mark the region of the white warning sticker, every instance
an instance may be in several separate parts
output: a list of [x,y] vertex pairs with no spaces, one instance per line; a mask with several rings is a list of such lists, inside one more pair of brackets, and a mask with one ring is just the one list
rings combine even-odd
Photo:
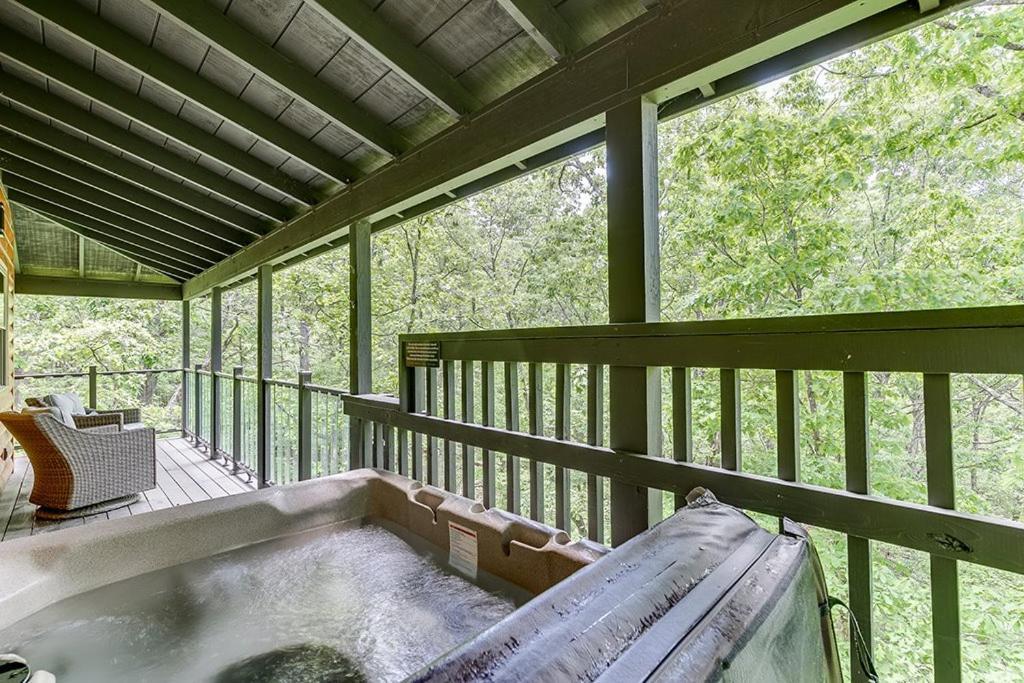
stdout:
[[457,570],[473,579],[477,577],[478,549],[478,539],[477,532],[473,530],[453,522],[449,522],[450,565]]

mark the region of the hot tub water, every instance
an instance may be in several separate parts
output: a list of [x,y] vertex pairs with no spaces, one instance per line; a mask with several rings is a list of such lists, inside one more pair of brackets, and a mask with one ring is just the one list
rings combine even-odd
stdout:
[[0,632],[0,651],[20,653],[35,668],[52,671],[61,683],[113,683],[117,681],[213,681],[219,683],[272,680],[399,680],[502,619],[530,597],[525,592],[482,572],[474,584],[447,568],[445,560],[431,546],[397,526],[382,524],[341,524],[250,546],[121,581],[59,602]]

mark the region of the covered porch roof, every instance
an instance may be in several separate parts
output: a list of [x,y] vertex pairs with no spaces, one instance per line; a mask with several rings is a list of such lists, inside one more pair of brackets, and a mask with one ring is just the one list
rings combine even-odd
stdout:
[[[659,118],[674,116],[963,6],[967,0],[747,1],[729,4],[638,0],[482,0],[470,2],[291,0],[285,2],[173,1],[52,3],[44,0],[1,0],[0,5],[0,96],[0,170],[19,219],[18,291],[189,298],[251,278],[260,265],[285,266],[346,243],[350,225],[365,220],[378,231],[604,142],[604,112],[639,97],[657,101]],[[64,245],[58,251],[34,249],[36,242]],[[106,270],[91,268],[105,258]]]

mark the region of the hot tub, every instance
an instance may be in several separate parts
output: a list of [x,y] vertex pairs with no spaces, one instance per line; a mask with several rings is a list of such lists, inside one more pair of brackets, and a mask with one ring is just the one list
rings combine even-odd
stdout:
[[387,472],[362,470],[14,541],[0,545],[0,652],[16,652],[34,669],[50,671],[62,683],[102,681],[400,680],[507,616],[524,603],[607,552],[603,547],[587,542],[570,543],[566,534]]
[[698,489],[687,507],[612,552],[588,542],[570,542],[566,534],[387,472],[360,470],[340,475],[0,544],[0,652],[17,652],[35,668],[55,672],[60,683],[103,681],[336,681],[395,680],[442,681],[841,680],[824,582],[809,538],[792,523],[780,535],[766,531],[741,512]]

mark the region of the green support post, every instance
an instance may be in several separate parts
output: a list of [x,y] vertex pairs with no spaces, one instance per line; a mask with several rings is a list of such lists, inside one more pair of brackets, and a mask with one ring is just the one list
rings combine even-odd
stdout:
[[201,417],[202,407],[202,377],[200,373],[202,365],[197,363],[194,367],[195,374],[194,391],[194,431],[195,443],[197,447],[201,446],[201,434],[202,421]]
[[89,367],[89,373],[88,380],[89,384],[88,389],[88,401],[90,409],[95,410],[97,409],[97,368],[94,364]]
[[270,435],[271,413],[270,388],[266,381],[272,374],[272,322],[273,318],[272,299],[273,271],[271,264],[264,264],[258,269],[257,276],[257,444],[256,464],[258,488],[268,487],[270,478],[272,440]]
[[[370,393],[372,385],[370,258],[370,246],[371,224],[366,220],[354,223],[349,229],[349,261],[350,283],[349,293],[350,315],[350,392],[354,395]],[[370,425],[357,418],[350,418],[350,469],[356,469],[367,466],[370,462],[369,453],[372,440]]]
[[181,365],[182,371],[181,398],[181,430],[182,438],[186,438],[188,434],[188,419],[190,403],[189,384],[189,368],[191,363],[190,352],[190,304],[189,300],[182,300],[182,361]]
[[298,472],[300,482],[312,478],[312,393],[308,387],[311,382],[311,371],[299,371],[298,376]]
[[222,370],[222,291],[221,287],[215,287],[211,294],[211,320],[210,379],[210,426],[208,439],[210,447],[209,456],[212,460],[220,457],[221,449],[221,425],[220,380],[219,374]]

